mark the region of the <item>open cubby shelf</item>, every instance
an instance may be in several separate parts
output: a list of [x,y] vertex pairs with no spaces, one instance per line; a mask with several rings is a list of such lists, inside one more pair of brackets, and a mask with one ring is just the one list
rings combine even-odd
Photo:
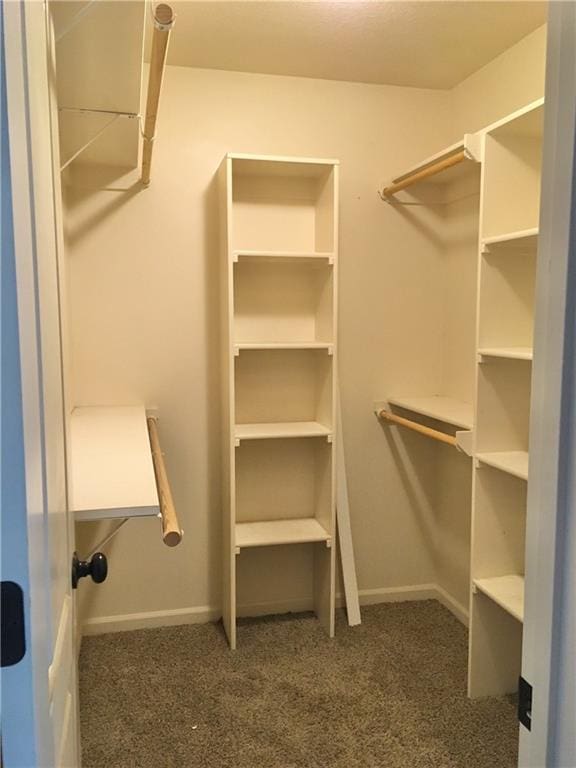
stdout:
[[287,422],[283,423],[250,423],[237,424],[235,428],[235,436],[237,440],[277,439],[288,438],[330,436],[331,432],[330,428],[317,422]]
[[524,480],[528,480],[528,469],[529,455],[527,451],[502,451],[498,452],[482,452],[476,454],[476,459],[483,464],[500,470],[511,475]]
[[234,337],[238,344],[276,342],[329,344],[333,339],[333,267],[324,263],[315,261],[293,260],[239,261],[234,267]]
[[512,574],[482,579],[475,579],[473,583],[476,589],[492,600],[504,610],[516,619],[522,623],[524,615],[524,576]]
[[333,355],[327,354],[326,349],[263,349],[245,351],[234,358],[235,420],[236,425],[261,423],[316,422],[325,425],[329,431],[333,424]]
[[235,527],[235,544],[237,549],[253,547],[308,543],[323,541],[329,543],[331,542],[331,535],[318,520],[311,518],[296,518],[288,520],[277,520],[246,523],[237,523]]
[[262,263],[266,262],[277,263],[284,263],[319,264],[325,263],[331,265],[334,260],[334,252],[304,252],[260,251],[239,250],[234,252],[233,257],[233,262],[256,263]]
[[232,160],[232,239],[234,251],[239,253],[245,251],[318,254],[333,253],[335,240],[333,193],[334,163],[329,162],[293,164],[289,161],[257,161],[235,156]]
[[530,229],[515,231],[492,236],[483,239],[482,244],[484,252],[496,255],[503,256],[520,252],[527,253],[533,253],[537,250],[539,230],[537,226]]
[[484,163],[485,185],[482,237],[484,241],[503,237],[507,233],[537,230],[539,217],[543,116],[543,105],[539,104],[510,121],[498,124],[486,133],[486,139]]
[[[223,368],[223,406],[227,448],[224,467],[224,626],[232,649],[236,646],[237,554],[244,548],[258,551],[242,559],[241,599],[254,604],[254,598],[247,593],[257,575],[263,584],[286,586],[304,562],[300,545],[312,545],[313,555],[304,568],[310,571],[316,615],[330,636],[334,633],[335,561],[331,545],[335,529],[335,478],[334,461],[336,322],[338,162],[326,160],[229,154],[220,167],[220,185],[223,208],[223,254],[222,324],[226,351]],[[279,558],[266,558],[264,548],[292,544]],[[262,573],[253,573],[255,557],[261,565]]]

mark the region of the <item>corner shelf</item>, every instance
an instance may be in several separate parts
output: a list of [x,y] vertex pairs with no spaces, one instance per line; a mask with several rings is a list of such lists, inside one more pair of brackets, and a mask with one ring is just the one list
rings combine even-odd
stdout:
[[528,480],[528,466],[529,456],[528,452],[522,451],[500,451],[496,452],[482,452],[476,454],[476,458],[480,463],[497,469],[524,480]]
[[387,403],[459,428],[469,430],[473,428],[474,415],[472,405],[455,399],[438,396],[430,397],[389,397]]
[[482,363],[482,358],[500,358],[512,360],[532,361],[533,357],[533,351],[532,347],[522,347],[500,347],[482,348],[478,349],[478,354]]
[[524,613],[524,580],[523,576],[517,575],[507,575],[505,576],[477,579],[473,581],[474,587],[478,590],[491,599],[498,605],[517,620],[523,623]]
[[326,542],[327,546],[331,546],[331,537],[328,531],[323,527],[319,521],[313,518],[301,518],[297,519],[239,523],[235,523],[235,545],[237,550],[244,548],[303,543]]
[[288,422],[286,423],[267,423],[237,424],[235,427],[235,437],[237,441],[244,440],[273,439],[299,438],[306,437],[331,437],[333,431],[319,422]]
[[73,409],[70,422],[70,468],[69,491],[72,509],[77,521],[90,521],[141,516],[156,516],[160,514],[160,509],[144,406],[129,407],[82,407]]

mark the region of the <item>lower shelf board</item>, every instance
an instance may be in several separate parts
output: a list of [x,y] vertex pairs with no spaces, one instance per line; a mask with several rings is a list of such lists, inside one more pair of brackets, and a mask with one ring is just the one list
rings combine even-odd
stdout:
[[491,599],[507,612],[519,621],[523,623],[524,611],[524,577],[519,575],[507,575],[505,576],[476,579],[473,582],[476,589]]
[[481,452],[476,455],[476,459],[481,463],[497,469],[524,480],[528,480],[528,464],[529,456],[528,452],[522,451],[503,451],[499,452]]
[[301,518],[296,519],[256,522],[235,523],[235,544],[237,549],[288,544],[319,542],[325,541],[329,547],[332,540],[330,534],[319,521],[313,518]]
[[274,439],[309,437],[320,437],[324,436],[329,437],[332,431],[326,426],[318,422],[289,422],[287,423],[253,423],[237,424],[235,427],[235,440]]
[[514,360],[532,361],[533,357],[533,349],[530,347],[494,347],[492,348],[481,348],[477,351],[481,359],[486,358],[498,358]]

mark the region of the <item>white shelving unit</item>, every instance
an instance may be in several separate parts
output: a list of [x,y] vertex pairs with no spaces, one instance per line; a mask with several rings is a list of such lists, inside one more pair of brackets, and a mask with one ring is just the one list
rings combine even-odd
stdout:
[[[469,665],[468,690],[471,698],[516,692],[521,660],[524,591],[525,523],[529,457],[528,446],[533,348],[534,295],[538,244],[543,108],[541,99],[405,171],[380,192],[382,199],[392,204],[402,202],[395,196],[409,194],[422,204],[445,203],[442,209],[447,243],[444,247],[445,290],[440,315],[443,319],[443,397],[391,397],[375,404],[375,410],[390,409],[409,421],[431,420],[437,424],[421,425],[442,432],[456,430],[456,445],[474,458],[471,492],[459,480],[458,509],[471,504],[471,517],[458,530],[461,538],[467,537],[470,523],[470,574],[465,567],[459,574],[469,588]],[[453,489],[446,480],[455,469],[454,453],[443,449],[438,456],[439,471],[444,479],[440,494],[440,516],[451,521],[450,542],[455,540],[454,528],[462,518],[454,513]],[[476,308],[475,337],[466,330],[470,328],[462,311],[467,307]],[[454,554],[448,542],[444,553],[447,558]],[[448,577],[455,583],[453,568]],[[400,422],[399,430],[410,425]],[[468,361],[473,369],[468,377]]]
[[83,407],[73,409],[70,421],[70,469],[69,490],[72,508],[76,521],[89,521],[140,516],[156,516],[160,514],[160,508],[144,407]]
[[524,594],[524,552],[526,501],[529,459],[528,447],[531,375],[533,351],[534,291],[537,252],[542,136],[543,102],[538,101],[483,131],[483,185],[480,218],[479,289],[477,328],[477,370],[476,447],[473,482],[469,654],[469,695],[474,697],[516,692],[521,662],[522,630]]
[[[224,484],[224,578],[223,621],[231,649],[236,647],[237,593],[255,548],[289,547],[280,559],[286,565],[297,545],[311,545],[313,562],[311,590],[318,618],[330,636],[334,634],[335,556],[332,545],[335,529],[335,480],[334,457],[336,342],[336,275],[338,240],[338,161],[228,154],[220,167],[222,222],[222,289]],[[290,573],[271,559],[267,575],[265,563],[258,572],[261,583],[289,584]],[[255,603],[253,592],[259,586],[253,582],[249,600]]]

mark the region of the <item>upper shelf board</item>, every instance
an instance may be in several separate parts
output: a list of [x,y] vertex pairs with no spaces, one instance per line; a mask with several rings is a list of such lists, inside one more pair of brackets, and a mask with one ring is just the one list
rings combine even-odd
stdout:
[[332,167],[339,165],[339,161],[335,159],[297,158],[282,156],[274,156],[228,153],[226,157],[232,161],[232,174],[239,176],[268,176],[318,178],[325,176]]
[[[116,2],[109,0],[95,0],[83,3],[58,0],[50,0],[50,10],[54,23],[56,41],[56,74],[58,107],[67,109],[108,110],[134,114],[140,112],[143,60],[143,47],[146,17],[146,3],[142,0],[130,2]],[[138,120],[120,118],[108,127],[93,145],[86,149],[74,162],[82,164],[98,163],[106,165],[132,167],[138,164],[140,132]],[[59,115],[60,133],[60,151],[62,164],[100,131],[114,116],[95,112],[61,111]]]
[[538,244],[538,237],[539,231],[537,227],[531,229],[518,231],[486,238],[482,240],[482,252],[492,254],[500,254],[524,252],[535,252]]
[[513,137],[541,139],[543,134],[544,104],[544,97],[534,101],[502,119],[482,129],[481,134],[488,134],[497,137]]
[[71,473],[69,487],[71,506],[78,521],[158,515],[160,511],[147,425],[145,408],[141,406],[129,407],[83,407],[73,409],[70,422],[70,457]]
[[[420,174],[424,174],[438,164],[451,159],[463,152],[466,161],[480,162],[481,153],[480,143],[476,134],[465,134],[463,140],[446,148],[415,165],[394,178],[390,184],[381,192],[385,196],[394,194],[392,188],[396,185],[402,185],[408,181],[410,186],[414,183],[421,183],[443,185],[453,181],[467,172],[470,162],[459,163],[439,173],[427,176],[420,181],[418,178]],[[415,176],[415,181],[411,183],[410,178]]]
[[474,417],[472,405],[450,398],[438,396],[430,397],[390,397],[385,403],[377,404],[383,407],[390,404],[456,427],[468,430],[472,430]]

